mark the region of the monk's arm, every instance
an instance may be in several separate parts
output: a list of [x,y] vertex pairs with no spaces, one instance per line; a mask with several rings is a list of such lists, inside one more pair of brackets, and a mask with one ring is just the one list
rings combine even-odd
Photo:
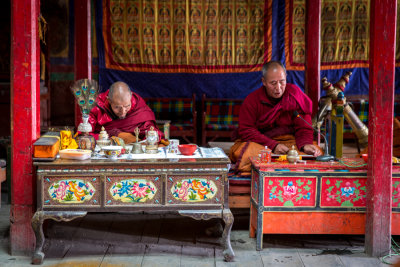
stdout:
[[96,116],[96,112],[95,108],[91,109],[93,110],[89,113],[89,118],[88,122],[90,123],[92,127],[92,131],[91,135],[93,135],[97,141],[99,133],[98,127],[99,128],[101,127],[98,124],[98,122]]
[[246,99],[241,107],[239,115],[239,137],[244,141],[251,141],[260,144],[264,146],[268,146],[269,148],[274,149],[278,142],[266,136],[260,132],[257,128],[256,123],[258,118],[257,113],[256,103],[252,103],[251,101],[246,101]]
[[[91,135],[93,135],[97,141],[99,133],[101,129],[102,123],[99,123],[99,121],[104,121],[105,116],[101,112],[98,107],[94,107],[91,111],[89,115],[89,120],[88,120],[92,127],[92,131]],[[117,136],[122,132],[120,129],[116,128],[111,128],[113,129],[106,129],[109,136]],[[108,118],[109,122],[110,121],[112,119]]]
[[[299,118],[294,118],[294,125],[296,144],[299,149],[300,149],[307,144],[313,144],[313,133],[314,131],[309,124],[308,126],[304,121]],[[302,118],[312,125],[311,116],[310,114],[301,114]]]

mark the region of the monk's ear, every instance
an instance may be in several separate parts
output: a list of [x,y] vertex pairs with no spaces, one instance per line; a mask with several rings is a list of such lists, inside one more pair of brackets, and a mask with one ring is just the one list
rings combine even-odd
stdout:
[[263,85],[266,86],[266,81],[264,77],[262,77],[261,80]]

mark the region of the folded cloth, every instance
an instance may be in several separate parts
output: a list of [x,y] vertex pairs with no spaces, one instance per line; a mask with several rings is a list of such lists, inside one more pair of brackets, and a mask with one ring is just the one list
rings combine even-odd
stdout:
[[77,143],[76,143],[75,139],[72,138],[72,132],[68,130],[61,130],[60,133],[61,144],[60,147],[61,150],[66,149],[77,149],[78,147]]
[[128,132],[120,132],[118,135],[119,138],[123,139],[123,140],[125,144],[129,144],[135,142],[136,142],[136,137],[132,134]]

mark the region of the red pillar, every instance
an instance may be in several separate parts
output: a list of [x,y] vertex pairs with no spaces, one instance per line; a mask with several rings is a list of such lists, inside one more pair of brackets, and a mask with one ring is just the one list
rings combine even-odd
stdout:
[[40,50],[38,32],[38,20],[40,5],[40,0],[13,0],[11,3],[11,33],[12,37],[11,46],[11,137],[12,146],[11,189],[10,232],[10,246],[12,255],[30,254],[33,250],[35,242],[34,235],[31,225],[31,219],[33,214],[35,203],[35,193],[36,185],[34,177],[34,171],[32,163],[32,144],[37,139],[40,134],[40,67],[39,58]]
[[365,245],[366,253],[372,256],[382,256],[390,251],[391,237],[391,213],[392,207],[391,203],[392,195],[392,159],[394,91],[395,66],[396,30],[397,0],[372,0],[370,7],[370,45],[369,78],[369,125],[368,148],[369,153],[368,168],[367,197],[367,203]]
[[[74,46],[75,50],[74,57],[74,66],[75,80],[83,79],[85,78],[92,79],[92,62],[91,39],[91,0],[74,0],[74,15],[75,31]],[[77,127],[81,120],[81,113],[78,105],[75,105],[75,124]]]
[[321,0],[306,0],[306,21],[305,25],[306,29],[306,36],[305,34],[306,42],[306,51],[305,74],[305,92],[311,99],[313,103],[313,110],[312,117],[316,114],[318,110],[318,103],[320,96],[320,45],[321,23]]

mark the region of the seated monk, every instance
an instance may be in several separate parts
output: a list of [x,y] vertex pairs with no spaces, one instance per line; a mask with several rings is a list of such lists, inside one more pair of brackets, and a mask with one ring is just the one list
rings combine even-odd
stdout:
[[236,163],[236,170],[244,175],[251,171],[251,166],[248,158],[252,156],[258,156],[260,150],[267,146],[276,154],[286,154],[293,145],[302,153],[318,156],[322,154],[321,150],[318,146],[313,144],[313,129],[302,120],[294,115],[295,110],[311,125],[312,101],[302,92],[300,88],[293,84],[286,83],[286,71],[283,65],[277,61],[272,61],[265,64],[262,69],[262,82],[263,86],[247,96],[240,109],[239,120],[239,125],[237,134],[239,139],[236,140],[230,151],[229,156],[232,162]]
[[103,125],[109,136],[116,136],[124,140],[125,143],[128,144],[136,141],[134,134],[135,127],[139,127],[140,132],[139,139],[145,139],[146,130],[150,130],[151,125],[158,133],[160,141],[165,136],[156,126],[154,113],[146,104],[144,100],[137,94],[131,91],[128,85],[123,82],[116,82],[110,86],[109,90],[98,95],[96,106],[91,111],[89,115],[89,122],[91,123],[94,135],[96,139]]

